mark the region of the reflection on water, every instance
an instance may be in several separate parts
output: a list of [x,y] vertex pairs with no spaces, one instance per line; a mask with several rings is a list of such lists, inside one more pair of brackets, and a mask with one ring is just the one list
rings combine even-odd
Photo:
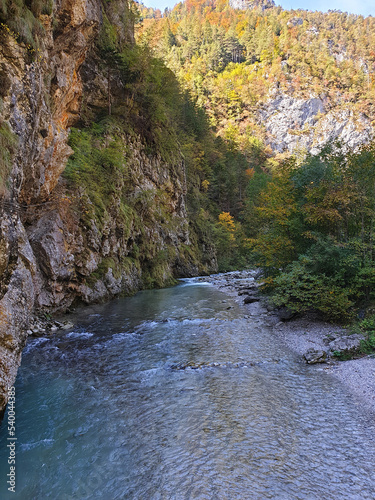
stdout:
[[[244,317],[245,311],[230,298],[208,285],[189,280],[174,288],[142,292],[131,298],[120,299],[105,305],[86,308],[74,317],[77,327],[52,339],[35,339],[28,345],[17,381],[17,494],[7,494],[4,479],[7,472],[5,445],[7,436],[3,425],[0,458],[1,498],[30,499],[242,499],[375,499],[373,427],[357,409],[339,383],[327,375],[303,364],[258,322]],[[190,362],[206,366],[176,370],[171,366]]]

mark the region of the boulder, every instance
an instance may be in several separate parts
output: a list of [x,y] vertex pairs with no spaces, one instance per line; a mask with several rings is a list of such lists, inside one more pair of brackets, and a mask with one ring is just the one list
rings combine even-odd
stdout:
[[303,356],[307,364],[311,364],[324,363],[327,361],[327,352],[322,350],[311,348],[303,355]]
[[278,316],[281,321],[288,321],[290,320],[296,316],[296,312],[295,312],[288,308],[284,306],[282,307],[281,307],[277,310],[277,314]]
[[353,334],[355,335],[346,336],[338,338],[334,340],[329,343],[329,347],[332,352],[337,351],[335,352],[340,352],[351,351],[359,348],[361,340],[363,340],[363,336],[358,334]]
[[260,300],[260,298],[253,295],[249,295],[244,298],[244,304],[250,304],[261,301]]

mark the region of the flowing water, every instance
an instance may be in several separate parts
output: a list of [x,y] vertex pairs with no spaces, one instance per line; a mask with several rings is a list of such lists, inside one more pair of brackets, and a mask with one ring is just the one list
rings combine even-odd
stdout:
[[361,413],[339,382],[315,367],[307,366],[294,354],[281,345],[259,318],[244,317],[247,312],[231,298],[211,286],[194,280],[185,280],[177,287],[153,291],[144,291],[131,298],[119,299],[105,305],[86,308],[75,316],[76,328],[51,338],[31,340],[25,352],[16,385],[17,485],[15,494],[7,492],[4,479],[7,473],[6,428],[2,426],[0,465],[1,499],[43,500],[48,499],[135,499],[139,500],[168,499],[371,499],[375,498],[375,460],[374,427],[368,417]]

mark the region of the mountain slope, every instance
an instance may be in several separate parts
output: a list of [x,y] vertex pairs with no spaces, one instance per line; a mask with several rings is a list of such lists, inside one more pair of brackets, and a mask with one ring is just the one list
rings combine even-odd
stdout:
[[373,77],[375,66],[375,18],[350,15],[335,11],[327,13],[304,11],[287,11],[263,2],[246,2],[233,8],[224,0],[208,2],[190,0],[177,6],[161,18],[149,9],[141,10],[145,18],[138,32],[139,41],[153,45],[155,51],[175,73],[184,87],[188,89],[210,116],[211,123],[222,137],[235,136],[244,152],[246,149],[246,138],[255,137],[269,147],[272,154],[306,149],[316,151],[330,140],[338,138],[353,148],[373,137],[375,82]]

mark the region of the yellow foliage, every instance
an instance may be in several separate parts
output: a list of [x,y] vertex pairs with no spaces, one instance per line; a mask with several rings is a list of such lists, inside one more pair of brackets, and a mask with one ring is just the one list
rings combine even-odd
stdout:
[[218,218],[219,220],[219,224],[224,228],[229,231],[233,233],[236,229],[236,228],[233,215],[232,217],[229,212],[224,212],[220,213]]
[[204,192],[207,192],[208,188],[210,184],[210,182],[206,179],[202,181],[201,185]]

